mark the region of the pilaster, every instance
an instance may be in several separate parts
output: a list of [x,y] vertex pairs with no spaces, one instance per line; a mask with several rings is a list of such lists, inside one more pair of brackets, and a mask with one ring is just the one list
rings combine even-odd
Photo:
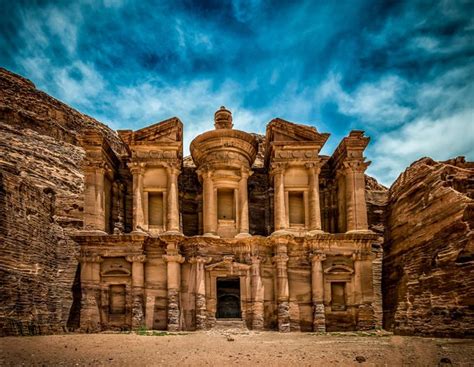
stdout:
[[238,237],[246,237],[250,236],[249,231],[249,218],[248,195],[248,178],[253,172],[243,167],[241,169],[241,178],[239,182],[239,203],[240,215],[239,232]]
[[126,260],[132,263],[132,329],[136,329],[140,327],[144,326],[145,320],[145,315],[144,310],[145,306],[144,297],[144,263],[146,260],[146,255],[129,255],[131,256],[126,256]]
[[163,257],[167,264],[167,282],[168,304],[168,331],[178,331],[181,327],[180,322],[181,310],[180,299],[181,277],[181,265],[184,261],[184,257],[179,254],[176,244],[169,244],[166,253]]
[[274,164],[271,171],[271,175],[273,175],[274,185],[274,211],[275,231],[280,231],[285,229],[287,221],[286,214],[285,202],[284,179],[284,173],[286,165],[282,164]]
[[288,262],[289,258],[287,254],[287,240],[283,238],[278,238],[276,241],[276,254],[272,259],[276,268],[277,286],[276,299],[277,297],[278,319],[278,330],[281,332],[289,332],[290,330],[289,296],[288,273]]
[[313,318],[313,331],[318,332],[325,332],[326,330],[325,310],[324,301],[324,276],[322,263],[326,258],[325,254],[316,252],[311,255],[312,271],[311,270],[312,280],[311,286],[312,288]]
[[189,262],[192,264],[195,264],[196,268],[195,291],[195,320],[196,330],[205,330],[207,327],[207,317],[206,294],[205,271],[204,265],[211,261],[211,258],[196,256],[198,257],[191,258]]
[[253,302],[252,309],[252,330],[262,330],[264,326],[264,290],[261,275],[261,264],[262,258],[255,255],[251,257],[251,279],[252,301]]
[[143,178],[146,165],[145,163],[139,163],[135,162],[130,165],[130,169],[133,176],[133,227],[134,231],[143,231],[144,225],[145,224],[144,201]]
[[77,258],[81,265],[81,290],[82,296],[81,300],[80,323],[80,330],[88,333],[101,331],[100,305],[96,301],[100,299],[100,265],[103,261],[102,256],[95,256],[81,255]]
[[167,181],[168,185],[167,190],[167,201],[168,199],[167,208],[167,231],[169,232],[180,233],[179,216],[178,188],[178,184],[177,181],[180,170],[174,167],[167,167]]
[[321,170],[320,166],[314,163],[310,163],[305,165],[308,171],[309,181],[309,231],[314,232],[322,232],[321,211],[320,203],[319,182],[319,175]]

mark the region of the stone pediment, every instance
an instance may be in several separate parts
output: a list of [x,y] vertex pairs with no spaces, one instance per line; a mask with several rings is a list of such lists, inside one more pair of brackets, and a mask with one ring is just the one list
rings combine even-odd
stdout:
[[330,135],[326,133],[319,133],[315,127],[302,125],[291,122],[278,118],[276,118],[267,125],[266,138],[267,142],[314,142],[323,145]]
[[183,134],[182,135],[183,126],[181,121],[178,118],[174,117],[155,124],[136,131],[126,130],[122,130],[118,131],[119,135],[129,146],[138,145],[145,145],[156,142],[165,143],[181,143]]
[[276,160],[280,161],[292,161],[296,159],[303,161],[314,161],[318,156],[320,150],[330,136],[326,133],[319,133],[315,127],[302,125],[294,123],[278,118],[271,121],[267,126],[266,131],[265,165],[270,165],[272,161]]
[[250,265],[245,264],[237,262],[234,261],[233,256],[224,256],[224,257],[223,261],[222,261],[212,264],[205,266],[206,270],[223,270],[227,271],[232,274],[233,273],[237,271],[245,271],[250,270]]

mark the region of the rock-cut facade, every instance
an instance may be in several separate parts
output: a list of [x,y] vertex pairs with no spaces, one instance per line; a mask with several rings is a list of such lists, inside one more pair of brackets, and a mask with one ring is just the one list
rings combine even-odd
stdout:
[[293,123],[277,118],[268,123],[264,137],[233,129],[232,113],[222,106],[214,115],[215,129],[197,136],[190,145],[191,158],[183,158],[183,125],[179,119],[173,118],[137,131],[117,131],[127,151],[118,156],[103,135],[91,130],[81,137],[86,153],[84,168],[84,229],[73,237],[80,246],[80,330],[89,331],[145,328],[170,331],[211,329],[222,321],[234,320],[253,330],[305,331],[367,330],[382,327],[381,289],[381,255],[375,247],[377,236],[368,227],[364,172],[368,165],[363,154],[369,140],[362,131],[353,131],[343,139],[330,157],[319,154],[330,134],[319,132],[313,127]]

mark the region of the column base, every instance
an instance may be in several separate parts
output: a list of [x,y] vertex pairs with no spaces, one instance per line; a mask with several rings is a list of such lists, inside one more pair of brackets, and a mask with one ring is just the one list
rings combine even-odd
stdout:
[[347,234],[374,234],[374,232],[368,229],[363,229],[357,230],[357,229],[355,230],[351,230],[344,232]]
[[98,236],[105,236],[110,235],[106,232],[101,230],[89,229],[84,229],[86,230],[81,230],[77,232],[78,235],[83,236],[93,235]]
[[146,236],[150,236],[148,235],[150,234],[140,229],[135,229],[134,231],[130,232],[130,235]]
[[293,235],[294,233],[286,229],[282,229],[275,231],[269,236],[271,237],[278,236]]
[[242,233],[237,234],[235,237],[236,238],[248,238],[253,236],[251,234],[242,232]]
[[143,294],[137,294],[133,296],[132,313],[132,329],[137,329],[144,326],[145,325],[144,306],[144,299]]
[[179,292],[174,289],[168,289],[168,316],[167,329],[170,331],[179,331],[180,327],[180,313],[179,296]]
[[160,234],[162,236],[184,236],[182,232],[178,231],[177,231],[169,230],[171,231],[166,231]]
[[308,236],[312,236],[321,234],[325,234],[327,233],[320,229],[314,229],[316,230],[311,230],[307,232],[307,234]]
[[218,238],[219,238],[221,237],[214,233],[205,233],[201,236],[203,237]]
[[325,308],[325,307],[323,303],[314,303],[313,306],[313,331],[316,332],[326,332]]
[[278,328],[279,332],[291,332],[290,323],[289,302],[285,301],[283,302],[279,302],[278,305]]
[[207,326],[207,319],[206,300],[205,295],[201,294],[196,294],[196,299],[195,303],[196,311],[196,317],[195,324],[196,330],[206,330]]
[[252,330],[263,330],[264,326],[264,308],[263,301],[254,301],[252,312]]

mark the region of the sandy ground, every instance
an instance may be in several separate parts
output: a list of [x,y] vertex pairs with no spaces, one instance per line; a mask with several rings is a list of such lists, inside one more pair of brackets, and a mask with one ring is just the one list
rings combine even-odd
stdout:
[[474,339],[453,339],[406,337],[387,335],[344,333],[330,333],[325,335],[306,333],[248,332],[210,331],[172,334],[162,333],[155,335],[119,334],[76,334],[28,337],[8,337],[0,339],[0,366],[7,366],[103,366],[200,366],[204,365],[217,366],[237,365],[250,366],[348,366],[354,365],[377,366],[433,366],[444,365],[474,366]]

